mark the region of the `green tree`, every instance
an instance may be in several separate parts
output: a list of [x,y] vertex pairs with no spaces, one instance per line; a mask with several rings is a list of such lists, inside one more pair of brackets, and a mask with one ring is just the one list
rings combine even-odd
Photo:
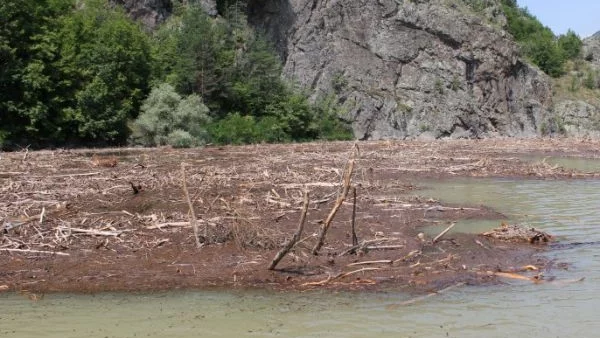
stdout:
[[175,49],[178,57],[173,60],[173,70],[176,88],[183,94],[198,93],[206,102],[211,102],[221,94],[222,88],[227,82],[226,76],[228,69],[233,62],[233,54],[228,52],[226,48],[229,38],[226,30],[222,23],[218,22],[211,18],[198,6],[191,5],[181,19],[181,23],[176,27],[173,33],[176,37],[176,44]]
[[31,143],[38,146],[57,145],[67,143],[121,144],[128,136],[127,120],[136,115],[141,101],[148,91],[149,65],[150,51],[147,37],[140,27],[125,16],[123,11],[110,7],[100,0],[91,0],[75,2],[71,0],[5,0],[0,5],[0,138],[12,143]]
[[515,0],[503,0],[502,3],[504,12],[507,18],[507,29],[511,34],[520,44],[526,57],[548,74],[555,77],[562,75],[564,72],[563,68],[566,58],[578,53],[574,39],[579,39],[573,34],[567,34],[561,43],[550,29],[542,24],[536,17],[530,14],[526,8],[519,8]]
[[181,95],[198,94],[209,108],[214,121],[209,128],[213,142],[222,143],[274,142],[284,142],[294,140],[307,140],[320,137],[322,131],[335,129],[339,122],[327,115],[331,128],[319,128],[323,120],[317,114],[321,112],[308,101],[308,96],[283,80],[281,61],[271,44],[263,37],[248,26],[245,11],[245,1],[231,1],[221,12],[226,20],[208,17],[199,6],[190,5],[180,17],[172,17],[154,36],[153,42],[161,44],[154,49],[155,60],[155,80],[172,83]]
[[64,20],[61,30],[57,34],[59,41],[61,58],[56,65],[68,76],[60,85],[67,91],[72,93],[63,111],[66,121],[77,130],[76,136],[79,141],[112,144],[122,144],[128,137],[127,121],[136,116],[142,101],[148,91],[150,75],[150,47],[148,39],[140,26],[129,19],[122,10],[106,8],[102,1],[88,1]]
[[260,140],[257,134],[256,119],[252,116],[246,115],[242,115],[236,112],[228,115],[224,118],[210,125],[209,130],[212,140],[217,143],[224,144],[234,144],[255,143],[260,141]]
[[576,33],[569,29],[567,33],[559,36],[558,40],[558,44],[562,50],[565,56],[569,59],[574,59],[580,56],[581,54],[583,43],[580,38]]
[[523,48],[528,58],[541,69],[550,76],[557,77],[563,74],[564,72],[563,66],[565,61],[564,54],[553,38],[549,38],[545,33],[538,33],[523,43]]
[[54,138],[60,126],[56,126],[58,118],[54,103],[60,96],[53,84],[61,75],[51,64],[58,56],[53,36],[62,16],[70,13],[74,1],[68,0],[41,0],[37,1],[19,0],[5,0],[0,3],[0,145],[13,146],[20,143],[32,143],[38,138],[38,142]]

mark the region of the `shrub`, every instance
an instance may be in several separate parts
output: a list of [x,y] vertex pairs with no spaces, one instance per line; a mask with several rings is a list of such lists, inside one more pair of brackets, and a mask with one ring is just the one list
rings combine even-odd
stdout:
[[260,140],[270,143],[283,142],[287,142],[291,141],[291,137],[286,131],[285,124],[280,121],[280,120],[273,116],[267,116],[260,119],[256,125],[256,133],[259,137]]
[[315,111],[316,121],[316,127],[318,134],[318,138],[326,140],[352,140],[354,137],[350,124],[343,120],[341,116],[347,114],[343,107],[339,105],[338,101],[335,95],[327,95],[318,99],[313,106]]
[[224,144],[235,144],[254,143],[257,141],[256,130],[256,122],[253,116],[243,116],[237,112],[228,115],[224,118],[214,123],[209,126],[209,133],[213,142]]
[[523,48],[527,57],[543,71],[549,75],[555,77],[561,76],[564,72],[563,66],[565,61],[563,53],[553,39],[547,38],[545,34],[540,33],[530,38],[530,39],[523,43]]
[[193,95],[183,98],[175,92],[175,90],[170,84],[162,84],[153,89],[148,97],[144,102],[142,106],[142,112],[138,118],[134,121],[133,126],[132,141],[137,144],[141,144],[145,146],[150,146],[170,144],[172,140],[171,136],[175,137],[177,135],[183,137],[181,133],[170,135],[177,130],[186,132],[194,140],[193,144],[201,144],[205,142],[207,138],[206,127],[210,121],[208,114],[208,109],[197,95]]
[[562,35],[558,38],[558,44],[562,50],[566,58],[573,59],[579,57],[581,53],[582,49],[583,43],[577,34],[570,29],[566,34]]
[[176,148],[189,148],[196,145],[196,141],[192,135],[189,132],[178,129],[172,132],[167,136],[166,143]]
[[583,80],[583,84],[586,88],[591,89],[595,89],[597,86],[597,82],[596,77],[593,71],[589,71]]
[[460,89],[460,81],[458,76],[454,75],[453,79],[450,86],[452,90],[456,92],[457,91]]
[[438,79],[437,78],[434,84],[435,91],[439,94],[442,95],[444,94],[444,88],[442,80]]

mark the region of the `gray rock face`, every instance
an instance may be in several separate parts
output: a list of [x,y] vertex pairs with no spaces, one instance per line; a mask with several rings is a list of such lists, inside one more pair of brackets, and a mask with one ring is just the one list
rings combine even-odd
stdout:
[[[252,0],[249,5],[251,22],[272,37],[285,62],[285,71],[287,75],[313,90],[315,96],[335,92],[348,111],[344,117],[353,122],[354,134],[361,139],[432,137],[474,137],[509,136],[527,137],[537,135],[551,105],[551,87],[549,79],[540,71],[520,61],[517,46],[496,24],[491,24],[480,15],[474,15],[460,2],[412,0]],[[504,18],[500,17],[495,22],[502,22]]]
[[[212,16],[216,16],[218,15],[217,6],[216,0],[199,0],[198,2],[208,15]],[[188,1],[190,0],[185,0]]]
[[597,107],[584,101],[576,100],[563,100],[565,101],[558,102],[554,108],[556,115],[555,121],[550,120],[555,124],[550,123],[548,127],[552,129],[560,129],[558,130],[549,130],[549,132],[562,132],[568,136],[581,137],[592,137],[596,138],[600,136],[600,112]]
[[593,63],[596,67],[600,67],[600,31],[593,35],[583,40],[583,52],[584,58],[588,61]]
[[172,13],[173,7],[171,0],[110,0],[111,3],[123,6],[125,10],[132,18],[141,22],[146,27],[151,29],[168,18],[168,16]]
[[[173,12],[173,0],[109,0],[109,2],[115,4],[123,6],[125,10],[132,18],[141,22],[147,29],[154,29],[159,24],[165,21]],[[198,0],[199,3],[209,15],[214,16],[218,15],[217,11],[216,0]],[[186,3],[190,0],[180,0],[179,2]]]

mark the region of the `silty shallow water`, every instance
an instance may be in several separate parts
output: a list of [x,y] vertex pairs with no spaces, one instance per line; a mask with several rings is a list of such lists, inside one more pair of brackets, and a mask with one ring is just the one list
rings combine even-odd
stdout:
[[[506,285],[459,288],[408,306],[389,306],[414,297],[403,292],[351,293],[310,292],[298,293],[215,291],[194,291],[145,294],[119,294],[77,295],[57,294],[47,295],[42,301],[32,302],[22,296],[11,293],[0,295],[0,336],[13,337],[238,337],[243,336],[266,337],[491,337],[573,337],[595,337],[600,331],[600,321],[596,311],[600,304],[600,246],[594,243],[600,240],[600,181],[486,180],[468,180],[434,183],[432,190],[425,190],[421,193],[447,202],[489,205],[506,215],[513,221],[525,222],[558,236],[561,244],[547,254],[549,258],[571,263],[568,270],[554,270],[550,272],[561,281],[585,276],[584,282],[565,284],[535,284],[510,280]],[[484,226],[469,220],[474,228]],[[467,223],[459,229],[470,231]],[[568,243],[589,243],[581,245],[563,245]]]

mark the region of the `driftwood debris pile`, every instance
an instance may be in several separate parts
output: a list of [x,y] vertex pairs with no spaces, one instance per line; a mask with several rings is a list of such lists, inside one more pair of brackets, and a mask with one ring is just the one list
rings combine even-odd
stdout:
[[505,241],[520,242],[528,242],[532,244],[541,244],[550,242],[553,237],[549,234],[531,227],[527,227],[520,225],[513,225],[502,223],[501,226],[490,231],[482,234],[484,236]]

